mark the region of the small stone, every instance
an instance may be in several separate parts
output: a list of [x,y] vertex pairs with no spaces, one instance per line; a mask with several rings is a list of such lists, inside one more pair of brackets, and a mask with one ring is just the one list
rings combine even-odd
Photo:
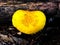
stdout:
[[19,32],[16,34],[20,35],[23,33]]

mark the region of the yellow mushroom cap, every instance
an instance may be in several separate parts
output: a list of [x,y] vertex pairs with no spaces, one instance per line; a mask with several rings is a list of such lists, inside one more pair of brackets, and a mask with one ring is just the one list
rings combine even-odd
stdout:
[[16,29],[23,33],[28,34],[34,34],[38,32],[39,31],[41,31],[44,27],[46,22],[46,18],[45,14],[41,11],[34,11],[22,10],[18,10],[13,14],[12,19],[12,25],[16,28],[18,28]]

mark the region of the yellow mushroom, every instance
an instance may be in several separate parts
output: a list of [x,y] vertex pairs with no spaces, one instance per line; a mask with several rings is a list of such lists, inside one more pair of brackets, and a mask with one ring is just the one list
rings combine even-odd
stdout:
[[12,25],[16,28],[18,28],[16,29],[23,33],[28,34],[34,34],[38,32],[39,31],[41,31],[44,27],[46,22],[46,18],[45,14],[41,11],[34,11],[22,10],[18,10],[13,14],[12,19]]

